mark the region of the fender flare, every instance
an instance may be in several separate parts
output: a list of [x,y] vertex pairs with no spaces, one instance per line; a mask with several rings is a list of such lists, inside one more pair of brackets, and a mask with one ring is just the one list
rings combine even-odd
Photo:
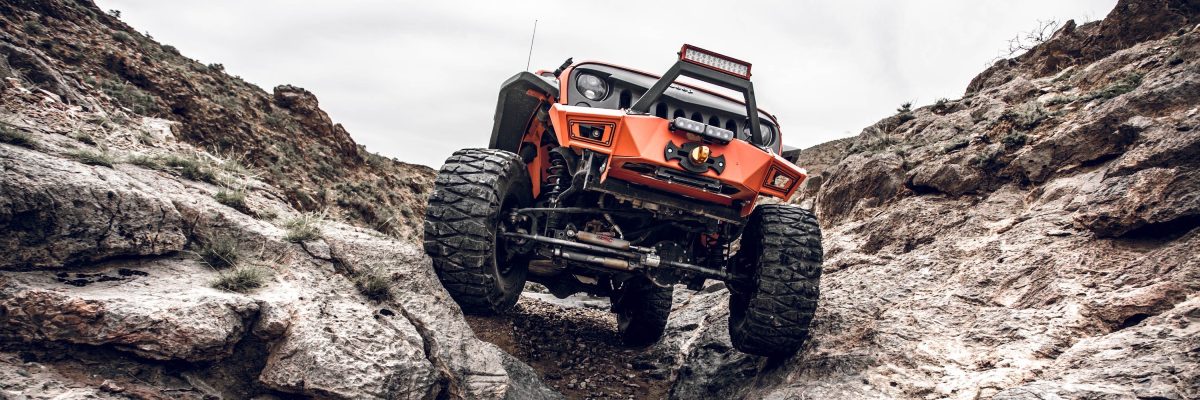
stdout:
[[[531,120],[542,105],[548,100],[552,101],[558,98],[559,89],[542,77],[529,72],[520,72],[507,80],[502,84],[494,117],[494,124],[488,148],[517,152],[521,139],[525,134]],[[528,94],[531,90],[544,96],[544,98],[535,97]]]

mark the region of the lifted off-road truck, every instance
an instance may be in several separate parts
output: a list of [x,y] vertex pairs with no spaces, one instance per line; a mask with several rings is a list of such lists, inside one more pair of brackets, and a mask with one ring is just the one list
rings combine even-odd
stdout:
[[[807,173],[782,156],[780,129],[775,117],[757,108],[748,63],[685,44],[673,66],[661,76],[602,62],[566,62],[555,71],[521,72],[506,81],[500,91],[489,148],[458,150],[441,168],[427,210],[423,243],[444,286],[467,314],[498,314],[513,306],[527,281],[540,282],[559,298],[582,291],[611,298],[623,342],[636,346],[655,343],[664,332],[676,283],[698,291],[708,278],[723,281],[730,290],[729,332],[734,346],[745,353],[774,356],[793,354],[806,339],[817,301],[822,259],[821,231],[812,212],[787,204]],[[763,196],[784,199],[784,204],[757,204]],[[684,76],[707,84],[676,81]],[[721,93],[742,93],[740,100]]]

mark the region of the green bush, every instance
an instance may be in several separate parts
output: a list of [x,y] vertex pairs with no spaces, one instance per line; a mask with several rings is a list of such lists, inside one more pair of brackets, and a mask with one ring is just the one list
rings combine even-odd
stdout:
[[1004,116],[1012,121],[1015,127],[1024,130],[1029,130],[1034,128],[1050,115],[1040,104],[1035,101],[1031,101],[1015,108],[1006,111]]
[[235,266],[239,259],[240,254],[238,248],[238,243],[236,239],[230,236],[218,236],[209,239],[202,243],[196,253],[206,264],[215,269],[220,270]]
[[1097,91],[1092,92],[1085,96],[1085,100],[1100,99],[1107,100],[1121,95],[1130,92],[1139,87],[1143,80],[1143,75],[1137,72],[1133,72],[1125,75],[1121,78],[1111,83],[1107,86]]
[[1018,132],[1012,132],[1001,139],[1001,143],[1007,148],[1016,148],[1024,145],[1027,141],[1027,137],[1024,133]]
[[162,167],[158,158],[142,154],[137,154],[125,157],[125,162],[131,164],[150,169],[161,169]]
[[361,274],[355,279],[355,283],[360,292],[369,299],[376,301],[383,301],[391,298],[392,296],[390,279],[378,269],[374,269]]
[[293,242],[302,242],[314,240],[321,237],[321,233],[319,225],[324,217],[324,214],[306,213],[298,217],[289,220],[284,224],[287,229],[284,239]]
[[111,168],[114,162],[113,157],[103,152],[95,152],[87,150],[78,150],[67,153],[70,157],[84,164],[102,166]]
[[1045,102],[1045,105],[1050,106],[1055,106],[1057,105],[1068,104],[1073,102],[1078,98],[1071,96],[1057,95],[1052,97]]
[[115,40],[122,43],[128,43],[133,40],[132,36],[125,32],[121,31],[116,31],[110,36]]
[[183,157],[172,155],[165,157],[161,160],[164,166],[170,171],[186,179],[213,183],[217,183],[217,177],[209,165],[194,157]]
[[267,270],[258,266],[239,266],[230,271],[225,271],[219,272],[219,277],[210,285],[214,288],[234,292],[244,293],[256,288],[262,287],[265,283],[269,275]]
[[44,25],[34,20],[28,20],[22,23],[22,29],[27,33],[33,35],[40,35],[44,33],[46,29]]
[[249,209],[245,202],[246,194],[245,190],[235,189],[229,189],[221,188],[213,197],[220,203],[240,211],[247,214],[250,214]]
[[122,82],[114,80],[108,80],[101,83],[101,90],[119,104],[131,110],[135,113],[144,115],[157,110],[157,104],[155,98],[146,92],[132,85]]

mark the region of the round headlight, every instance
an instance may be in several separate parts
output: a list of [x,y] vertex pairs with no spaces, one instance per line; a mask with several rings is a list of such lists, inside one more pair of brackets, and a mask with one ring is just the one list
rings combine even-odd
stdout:
[[[768,125],[764,123],[760,123],[760,132],[762,137],[763,143],[760,145],[768,146],[772,145],[776,139],[775,134],[772,128]],[[744,134],[749,140],[752,134],[748,126],[742,130]]]
[[576,79],[576,85],[578,90],[587,98],[594,101],[599,101],[605,98],[609,91],[608,84],[602,79],[594,75],[584,73],[580,73]]

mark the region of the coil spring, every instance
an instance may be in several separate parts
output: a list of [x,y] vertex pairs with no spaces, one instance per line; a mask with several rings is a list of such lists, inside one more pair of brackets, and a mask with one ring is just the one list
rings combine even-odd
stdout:
[[569,179],[566,162],[560,157],[551,156],[549,161],[550,165],[547,169],[548,175],[546,179],[547,193],[550,198],[554,198],[563,191],[563,184],[564,180]]
[[[551,206],[554,207],[558,206],[558,197],[564,190],[564,180],[570,179],[566,160],[559,155],[551,154],[549,161],[550,165],[547,169],[546,186],[549,188],[546,191]],[[558,229],[561,218],[560,213],[551,213],[547,218],[546,228]]]

